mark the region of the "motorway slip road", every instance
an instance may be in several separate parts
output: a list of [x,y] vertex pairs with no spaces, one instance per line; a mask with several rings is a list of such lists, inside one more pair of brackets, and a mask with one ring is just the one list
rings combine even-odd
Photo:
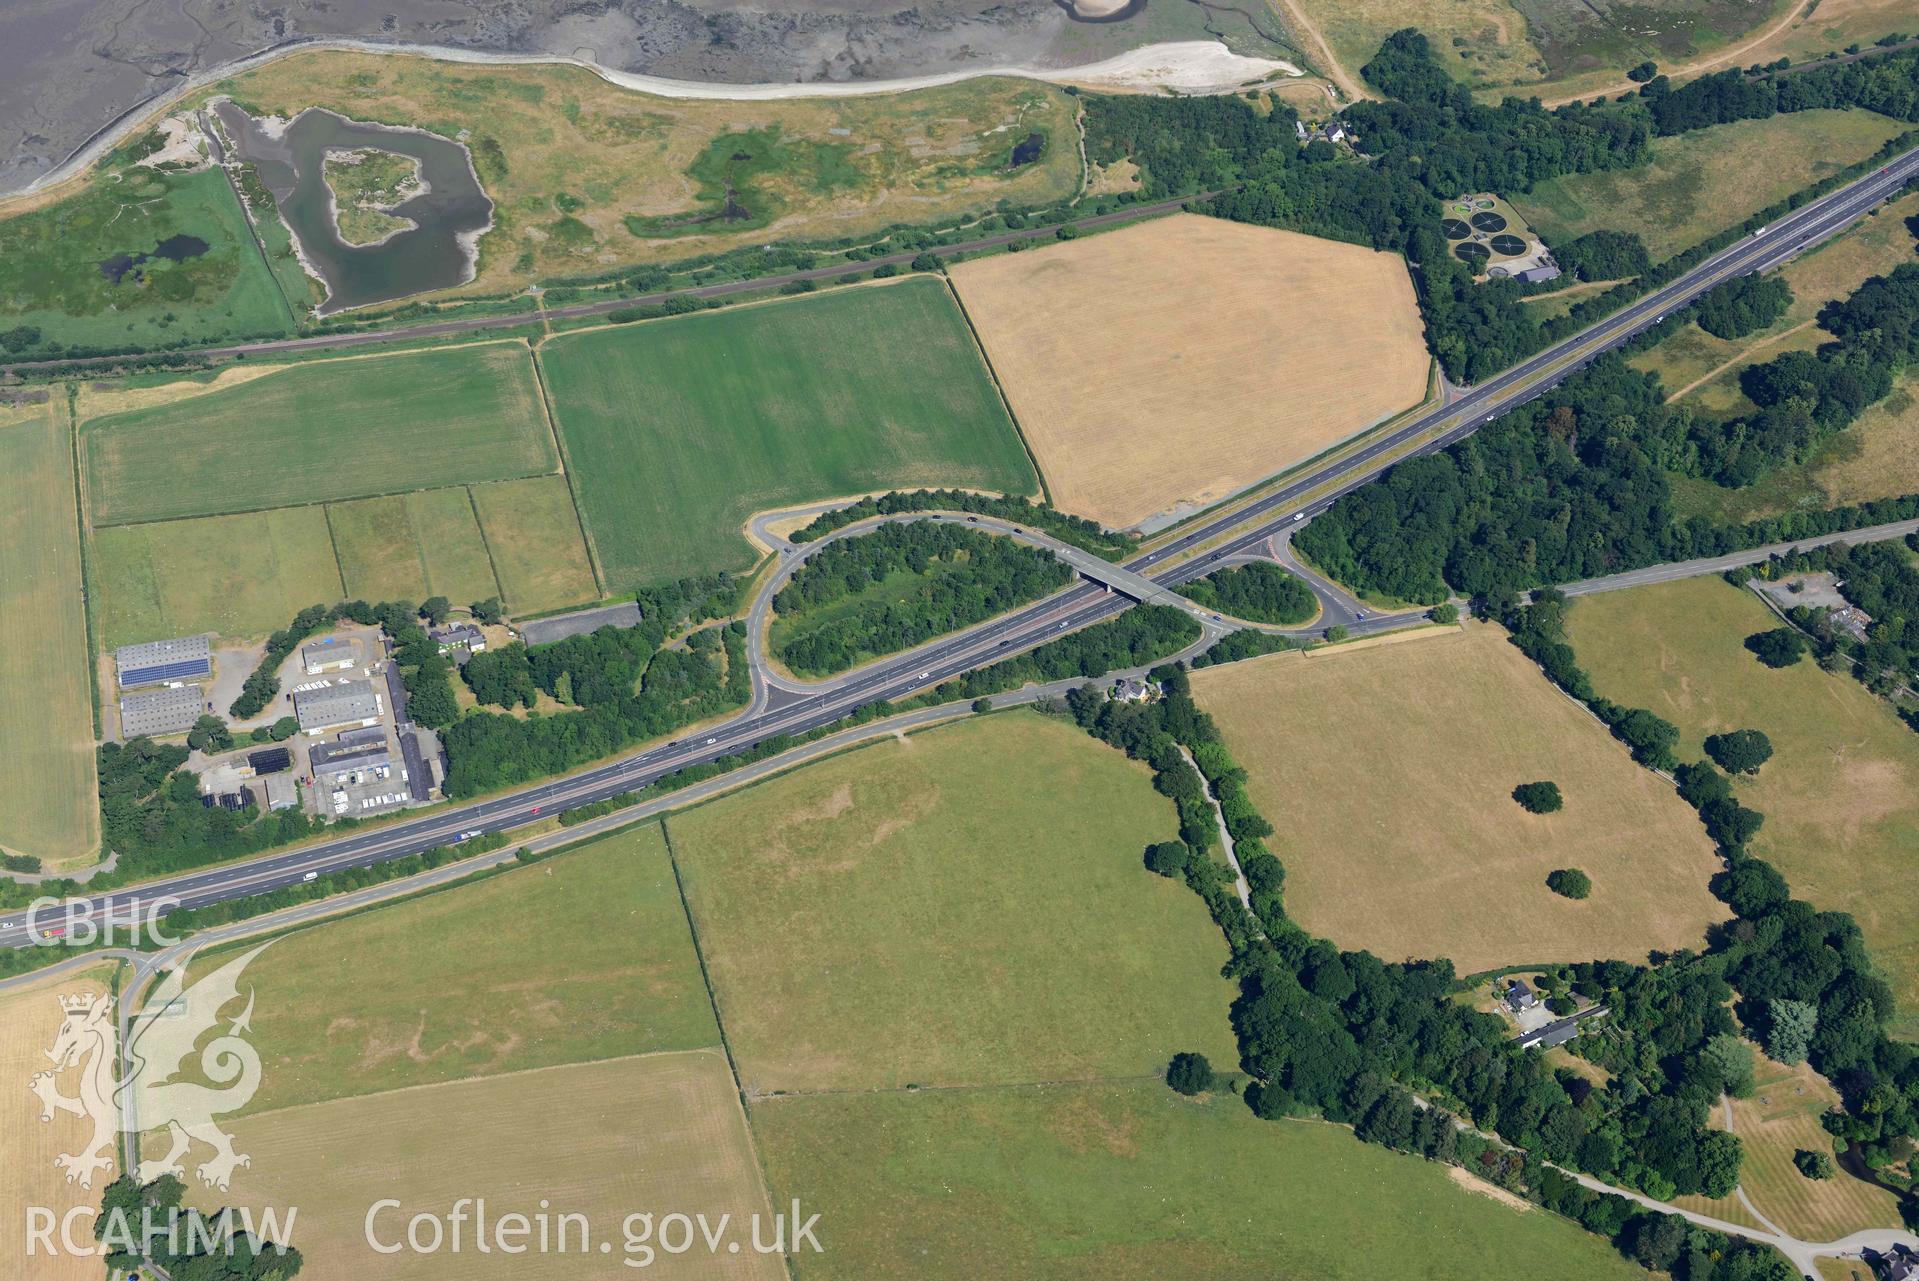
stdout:
[[[560,810],[636,791],[673,772],[741,751],[777,734],[799,734],[835,721],[869,702],[898,699],[1118,614],[1131,605],[1127,598],[1086,584],[894,660],[874,664],[814,693],[777,700],[767,711],[740,717],[687,742],[670,742],[545,784],[315,845],[175,876],[127,890],[74,899],[65,911],[46,914],[39,924],[57,926],[67,913],[126,922],[162,895],[188,908],[258,894],[302,881],[306,875],[368,865],[456,842],[466,833],[510,830]],[[1412,422],[1219,515],[1198,520],[1187,531],[1125,565],[1164,587],[1188,581],[1312,516],[1402,459],[1444,448],[1550,388],[1603,352],[1612,351],[1723,280],[1771,268],[1836,234],[1919,175],[1919,152],[1911,152],[1734,244],[1664,287]],[[25,913],[0,916],[0,946],[26,946]],[[1399,626],[1403,620],[1379,617],[1354,624],[1354,634]]]

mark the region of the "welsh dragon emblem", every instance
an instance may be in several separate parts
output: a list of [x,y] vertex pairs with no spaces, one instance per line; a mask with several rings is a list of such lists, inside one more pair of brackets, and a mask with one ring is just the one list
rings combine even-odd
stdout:
[[[88,995],[60,997],[64,1018],[53,1046],[45,1053],[55,1066],[32,1077],[30,1088],[43,1104],[42,1121],[50,1122],[57,1113],[84,1118],[92,1124],[91,1136],[81,1150],[54,1158],[69,1182],[91,1189],[95,1174],[112,1169],[116,1136],[124,1131],[167,1132],[172,1147],[163,1157],[142,1161],[136,1175],[143,1184],[166,1174],[185,1177],[183,1161],[197,1142],[212,1152],[197,1168],[198,1179],[212,1188],[227,1190],[234,1170],[250,1163],[214,1119],[242,1108],[256,1093],[262,1076],[259,1055],[246,1039],[254,1004],[250,987],[244,1008],[221,1030],[221,1012],[240,997],[239,976],[266,945],[247,952],[187,988],[182,967],[170,970],[129,1026],[126,1079],[115,1081],[113,999]],[[77,1093],[60,1093],[59,1077],[76,1072]],[[197,1051],[198,1080],[179,1079]],[[217,1033],[201,1047],[207,1033]]]

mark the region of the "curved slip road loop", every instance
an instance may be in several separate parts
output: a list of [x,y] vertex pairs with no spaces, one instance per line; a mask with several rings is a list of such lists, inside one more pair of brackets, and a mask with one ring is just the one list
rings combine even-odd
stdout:
[[[831,692],[795,695],[769,690],[766,710],[739,716],[693,743],[662,744],[535,786],[313,846],[204,869],[129,889],[71,900],[68,912],[124,921],[138,915],[141,902],[166,894],[191,907],[248,896],[301,881],[305,874],[363,866],[453,843],[462,831],[504,832],[560,810],[635,791],[680,768],[707,763],[780,733],[800,733],[835,721],[866,703],[900,698],[1122,612],[1128,602],[1092,586],[1076,586],[1010,615],[929,645],[908,658],[883,661],[850,676]],[[1405,457],[1435,451],[1463,439],[1491,418],[1525,403],[1604,352],[1616,348],[1722,280],[1770,268],[1837,233],[1919,174],[1919,153],[1910,153],[1778,221],[1762,235],[1741,240],[1668,285],[1363,448],[1195,528],[1123,566],[1168,587],[1208,573],[1232,557],[1253,554],[1273,536],[1290,530]],[[24,913],[0,915],[0,945],[24,946]],[[1404,620],[1382,617],[1358,621],[1348,629],[1355,634],[1389,630]],[[1826,541],[1863,537],[1858,530]]]

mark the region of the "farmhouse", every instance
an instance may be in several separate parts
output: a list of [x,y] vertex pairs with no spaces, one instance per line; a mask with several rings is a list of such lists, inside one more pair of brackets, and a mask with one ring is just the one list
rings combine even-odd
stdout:
[[313,689],[296,691],[294,695],[295,713],[301,730],[308,735],[317,735],[327,730],[344,725],[371,726],[379,722],[383,710],[381,697],[370,681],[350,680]]
[[309,643],[301,649],[302,660],[307,675],[320,675],[326,672],[354,667],[362,662],[362,648],[358,638],[330,636]]
[[119,702],[122,737],[180,735],[190,730],[205,708],[204,693],[199,686],[177,686],[124,695]]
[[1919,1281],[1919,1256],[1912,1253],[1902,1246],[1898,1246],[1895,1254],[1879,1256],[1878,1269],[1885,1281]]
[[484,651],[486,647],[484,634],[477,626],[469,622],[464,622],[430,630],[428,635],[438,646],[442,654],[454,654],[457,661],[464,661],[464,656]]
[[120,647],[115,654],[118,682],[121,689],[178,681],[209,674],[211,670],[209,639],[205,634]]
[[1531,987],[1522,979],[1514,979],[1509,984],[1505,994],[1505,999],[1508,1006],[1515,1014],[1534,1007],[1537,1003],[1536,995]]

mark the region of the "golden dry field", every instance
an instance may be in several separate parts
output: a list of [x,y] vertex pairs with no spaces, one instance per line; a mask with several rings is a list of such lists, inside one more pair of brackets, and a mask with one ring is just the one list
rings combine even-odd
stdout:
[[[86,994],[104,997],[109,970],[104,968],[84,974],[53,978],[0,995],[0,1117],[0,1150],[6,1157],[0,1168],[0,1259],[22,1261],[18,1281],[97,1281],[104,1271],[97,1259],[63,1255],[52,1257],[38,1250],[28,1258],[25,1207],[45,1207],[61,1217],[70,1209],[98,1205],[101,1189],[116,1175],[114,1168],[95,1174],[90,1191],[67,1182],[54,1157],[80,1150],[91,1136],[91,1125],[78,1118],[58,1113],[50,1124],[41,1120],[42,1106],[28,1088],[32,1076],[51,1067],[45,1053],[53,1044],[63,1017],[59,997]],[[75,1094],[77,1072],[68,1072],[58,1083],[63,1095]],[[75,1235],[86,1240],[92,1231],[91,1219],[77,1225]]]
[[1809,660],[1781,670],[1765,668],[1742,644],[1747,636],[1777,625],[1777,619],[1752,592],[1732,587],[1716,576],[1642,587],[1580,599],[1568,613],[1568,638],[1599,693],[1623,705],[1646,707],[1679,726],[1681,759],[1699,759],[1703,736],[1739,728],[1757,728],[1769,736],[1776,753],[1755,778],[1734,780],[1741,801],[1767,816],[1751,850],[1777,868],[1798,896],[1822,910],[1849,912],[1858,922],[1875,965],[1898,999],[1895,1031],[1911,1039],[1919,1030],[1919,919],[1907,895],[1885,891],[1908,881],[1919,844],[1919,742],[1893,711],[1848,675],[1823,672]]
[[1099,236],[961,264],[950,273],[1059,507],[1115,527],[1130,526],[1180,506],[1208,506],[1420,401],[1425,391],[1429,363],[1410,280],[1400,257],[1300,234],[1189,215],[1178,215]]
[[[304,1255],[303,1281],[603,1281],[636,1275],[740,1281],[785,1276],[779,1257],[753,1252],[748,1216],[770,1216],[767,1195],[733,1080],[719,1050],[695,1050],[555,1067],[290,1108],[232,1123],[237,1149],[253,1158],[217,1203],[249,1207],[299,1207],[291,1241]],[[372,1218],[373,1238],[385,1246],[405,1242],[408,1219],[422,1212],[445,1218],[459,1198],[485,1198],[489,1220],[513,1213],[584,1214],[591,1232],[583,1252],[577,1227],[567,1236],[568,1251],[531,1249],[519,1256],[477,1253],[469,1224],[462,1251],[377,1253],[367,1242],[368,1211],[382,1199],[402,1202]],[[627,1265],[623,1220],[640,1212],[732,1215],[728,1239],[741,1242],[740,1252],[709,1255],[703,1244],[680,1256],[659,1252],[645,1269]],[[209,1205],[217,1195],[195,1190],[195,1202]]]
[[[1650,950],[1701,946],[1706,926],[1728,915],[1706,887],[1718,863],[1696,816],[1662,779],[1639,767],[1599,724],[1563,695],[1493,626],[1474,626],[1464,632],[1367,650],[1275,655],[1194,673],[1194,697],[1211,714],[1249,777],[1253,798],[1280,833],[1272,845],[1287,867],[1287,912],[1312,933],[1386,958],[1447,957],[1465,974],[1520,963],[1613,958],[1642,962]],[[1566,798],[1562,812],[1527,814],[1509,795],[1518,784],[1554,780]],[[1594,883],[1591,898],[1571,902],[1545,888],[1547,873],[1566,866],[1583,869]]]
[[0,407],[0,477],[5,477],[7,500],[0,508],[0,613],[6,642],[0,646],[0,849],[41,858],[51,865],[90,858],[99,844],[92,710],[89,691],[88,642],[81,584],[81,556],[70,438],[63,409],[56,398],[39,404]]
[[[495,293],[537,276],[594,273],[625,264],[667,261],[779,240],[837,238],[989,208],[1000,200],[1039,205],[1073,195],[1080,178],[1073,99],[1054,86],[999,78],[915,92],[846,98],[729,101],[664,98],[618,87],[581,68],[566,66],[481,66],[408,55],[315,51],[277,59],[212,87],[249,109],[288,117],[315,105],[360,120],[421,127],[452,137],[466,131],[481,180],[496,203],[494,228],[482,238],[480,273],[462,292]],[[1048,138],[1043,158],[1018,170],[1009,168],[1012,147],[1032,132]],[[729,182],[748,217],[719,220]]]

